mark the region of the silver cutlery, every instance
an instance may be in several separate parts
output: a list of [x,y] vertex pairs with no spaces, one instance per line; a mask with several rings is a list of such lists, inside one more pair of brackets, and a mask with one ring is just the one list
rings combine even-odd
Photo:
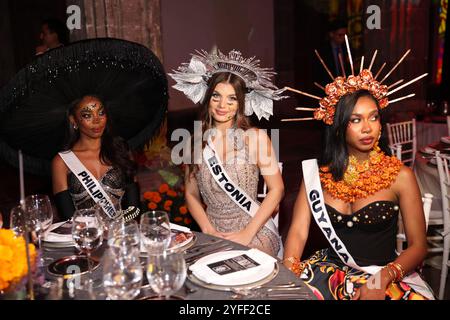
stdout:
[[193,256],[186,259],[186,263],[189,265],[190,265],[194,263],[200,259],[210,254],[224,251],[228,251],[233,249],[233,246],[229,245],[224,245],[226,246],[215,248],[215,249],[204,252],[200,253],[202,254],[197,254]]
[[208,241],[208,242],[195,245],[191,248],[187,249],[186,252],[187,254],[196,253],[202,250],[206,247],[220,243],[224,241],[223,239],[212,239],[214,240]]

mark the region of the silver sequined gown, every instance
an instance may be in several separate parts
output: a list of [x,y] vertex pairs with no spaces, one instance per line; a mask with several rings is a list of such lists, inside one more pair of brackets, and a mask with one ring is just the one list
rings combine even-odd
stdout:
[[[91,197],[88,192],[73,173],[69,171],[68,176],[68,188],[72,198],[74,204],[76,209],[83,209],[90,208],[95,206],[95,201]],[[105,172],[105,173],[99,180],[100,184],[108,195],[115,198],[120,200],[124,194],[124,183],[121,171],[117,168],[112,167]]]
[[[237,232],[244,228],[252,218],[235,204],[224,192],[213,178],[207,166],[203,161],[195,175],[202,198],[207,207],[206,212],[208,218],[217,231],[222,232]],[[241,159],[232,162],[235,163],[224,163],[223,165],[230,178],[251,197],[255,200],[257,195],[257,189],[259,174],[259,170],[256,164],[250,164],[248,147],[245,147],[245,152],[241,153]],[[257,234],[250,243],[250,247],[257,248],[271,255],[276,257],[279,249],[279,245],[278,236],[265,226]]]

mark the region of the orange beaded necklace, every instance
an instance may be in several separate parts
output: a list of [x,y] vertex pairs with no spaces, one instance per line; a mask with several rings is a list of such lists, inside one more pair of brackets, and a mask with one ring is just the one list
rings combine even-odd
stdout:
[[343,179],[339,181],[334,181],[333,177],[329,170],[329,166],[321,166],[320,178],[323,188],[335,198],[352,203],[358,199],[365,198],[383,189],[389,188],[396,178],[403,164],[394,156],[386,156],[377,145],[370,153],[369,158],[361,163],[353,156],[349,156],[349,162]]

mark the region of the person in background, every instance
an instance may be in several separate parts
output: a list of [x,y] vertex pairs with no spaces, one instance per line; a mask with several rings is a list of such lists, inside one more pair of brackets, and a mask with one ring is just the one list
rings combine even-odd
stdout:
[[36,48],[36,55],[42,54],[49,50],[65,45],[69,43],[69,32],[65,24],[57,19],[51,18],[43,21],[41,25],[40,39],[41,43]]

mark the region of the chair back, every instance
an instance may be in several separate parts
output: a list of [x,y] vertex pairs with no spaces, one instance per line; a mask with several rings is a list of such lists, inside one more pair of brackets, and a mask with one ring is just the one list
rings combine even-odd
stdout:
[[393,155],[397,157],[397,159],[402,160],[402,145],[400,144],[395,144],[393,145],[389,145],[389,147],[391,151],[392,155]]
[[450,229],[450,222],[449,201],[450,175],[449,171],[450,161],[450,156],[442,154],[438,151],[436,153],[436,158],[439,176],[440,186],[441,190],[442,204],[443,222],[444,230]]
[[402,145],[401,158],[402,162],[406,165],[413,167],[414,165],[415,156],[417,149],[416,128],[416,124],[415,119],[410,120],[412,121],[408,121],[397,123],[386,123],[388,133],[389,145]]

